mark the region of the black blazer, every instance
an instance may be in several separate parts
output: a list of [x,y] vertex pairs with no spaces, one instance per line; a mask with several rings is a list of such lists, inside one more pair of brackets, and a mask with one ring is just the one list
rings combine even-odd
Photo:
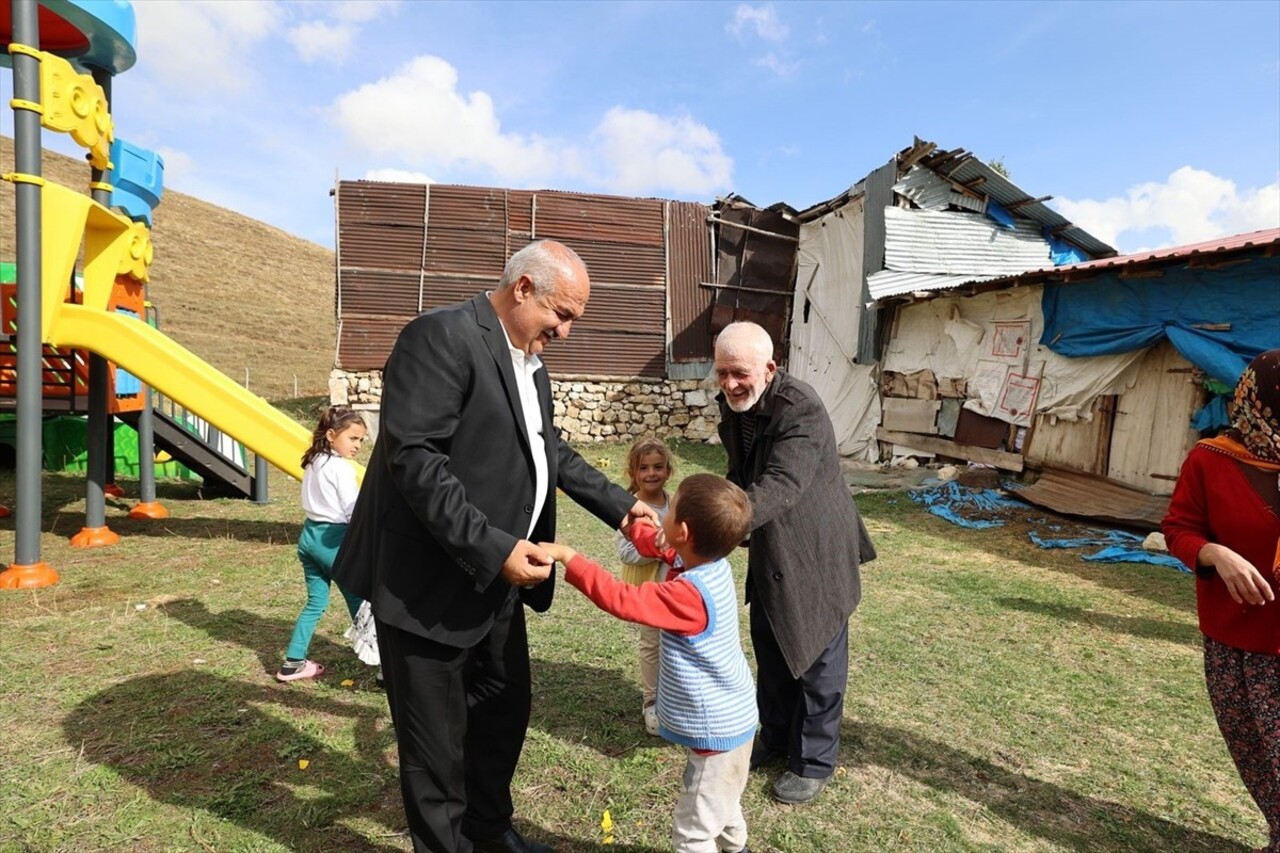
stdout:
[[[517,591],[501,578],[501,566],[518,540],[527,536],[534,506],[535,472],[506,337],[487,296],[482,293],[467,302],[442,307],[414,318],[401,332],[384,369],[380,432],[332,577],[345,589],[369,600],[377,619],[435,641],[461,648],[473,646],[488,632],[496,614]],[[544,368],[535,374],[547,450],[548,492],[531,538],[534,542],[555,538],[556,486],[610,527],[618,527],[636,498],[609,481],[564,442],[552,422],[551,388]],[[554,591],[554,576],[519,595],[534,610],[548,610]]]

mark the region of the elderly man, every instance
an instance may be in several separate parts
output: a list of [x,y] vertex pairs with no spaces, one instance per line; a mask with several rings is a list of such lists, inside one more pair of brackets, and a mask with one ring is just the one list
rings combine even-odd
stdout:
[[584,262],[565,245],[543,240],[512,255],[495,290],[418,316],[402,330],[384,369],[380,435],[333,575],[343,588],[370,600],[398,747],[402,796],[415,851],[549,853],[551,847],[525,839],[512,825],[513,805],[510,787],[530,716],[531,682],[523,604],[542,612],[550,606],[554,585],[553,560],[533,543],[555,540],[556,487],[612,528],[654,511],[597,472],[562,440],[553,425],[551,387],[538,355],[549,341],[566,337],[586,307],[590,286]]
[[750,607],[750,632],[757,662],[757,700],[762,727],[751,757],[752,769],[786,761],[787,769],[773,785],[772,796],[781,803],[798,804],[812,801],[825,788],[836,768],[848,664],[847,623],[861,596],[859,564],[875,558],[875,551],[842,476],[832,425],[824,406],[813,388],[776,367],[769,333],[754,323],[732,323],[721,332],[715,343],[715,373],[721,389],[719,434],[728,457],[728,478],[748,491],[753,507],[746,596]]

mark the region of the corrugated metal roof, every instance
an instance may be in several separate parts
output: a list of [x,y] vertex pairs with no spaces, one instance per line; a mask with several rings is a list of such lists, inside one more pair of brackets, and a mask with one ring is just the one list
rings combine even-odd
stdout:
[[956,189],[952,182],[945,180],[929,169],[914,165],[906,175],[893,186],[893,191],[915,203],[918,207],[929,210],[947,210],[950,205],[982,213],[986,212],[986,201],[985,197],[962,192]]
[[1280,249],[1280,228],[1244,233],[1186,245],[1145,251],[1069,265],[1032,269],[1017,275],[1004,276],[991,280],[1001,284],[1017,282],[1025,284],[1072,278],[1072,273],[1097,272],[1106,270],[1119,271],[1141,267],[1173,265],[1192,260],[1203,260],[1210,263],[1254,250]]
[[986,281],[997,277],[975,277],[969,274],[953,275],[943,275],[926,273],[883,271],[868,276],[869,291],[871,299],[878,300],[893,296],[919,292],[933,292],[947,290],[971,283]]
[[889,207],[884,210],[886,228],[885,267],[892,271],[942,274],[1007,275],[1044,266],[1050,257],[1049,245],[1039,234],[1038,225],[1024,221],[1017,221],[1013,230],[1006,230],[984,215],[965,212],[917,210]]
[[1115,249],[1074,224],[1044,203],[1048,198],[1037,200],[1019,187],[974,156],[960,149],[931,154],[920,159],[920,164],[933,170],[943,177],[975,189],[1021,217],[1030,219],[1045,227],[1057,237],[1080,247],[1089,255],[1097,257],[1116,255]]
[[1123,523],[1153,530],[1158,529],[1169,505],[1169,497],[1153,495],[1129,487],[1115,481],[1095,475],[1046,466],[1035,484],[1018,489],[1015,494],[1019,498],[1062,514]]

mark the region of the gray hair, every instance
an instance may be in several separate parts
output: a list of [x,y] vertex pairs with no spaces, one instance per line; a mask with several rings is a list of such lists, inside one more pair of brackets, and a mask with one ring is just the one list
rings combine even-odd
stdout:
[[753,355],[762,365],[773,359],[774,345],[769,333],[761,326],[753,322],[739,321],[728,324],[718,335],[715,344],[716,353],[739,355]]
[[534,283],[535,293],[541,296],[552,292],[560,282],[571,280],[580,267],[585,273],[586,267],[580,257],[570,248],[559,242],[548,240],[540,240],[527,245],[512,255],[507,262],[497,286],[501,290],[512,286],[524,275]]

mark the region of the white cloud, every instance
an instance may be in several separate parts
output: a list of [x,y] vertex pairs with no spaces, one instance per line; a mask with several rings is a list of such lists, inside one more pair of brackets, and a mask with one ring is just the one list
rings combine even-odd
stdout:
[[556,172],[557,148],[544,139],[503,132],[490,96],[484,92],[458,93],[456,70],[447,62],[435,56],[419,56],[398,70],[395,74],[342,95],[334,103],[335,121],[351,140],[373,154],[397,156],[411,166],[478,167],[487,169],[503,180],[523,181]]
[[799,67],[799,63],[795,61],[785,61],[779,58],[776,53],[771,51],[766,55],[755,60],[753,64],[757,66],[765,68],[780,77],[791,77]]
[[181,187],[187,179],[195,173],[194,159],[185,152],[160,145],[155,151],[164,159],[164,185],[181,191]]
[[343,63],[348,56],[356,31],[355,26],[344,24],[332,24],[322,21],[307,21],[291,29],[286,36],[304,62],[312,62],[322,59]]
[[663,189],[678,192],[706,195],[729,186],[732,176],[732,159],[723,152],[718,136],[708,128],[689,117],[668,118],[644,111],[614,107],[608,111],[593,133],[592,138],[605,169],[602,182],[615,192],[637,194]]
[[271,0],[242,0],[238,2],[220,2],[216,0],[187,0],[183,2],[168,0],[137,0],[134,5],[136,12],[140,64],[149,70],[154,79],[174,88],[197,86],[232,92],[244,89],[252,81],[245,58],[253,46],[277,31],[283,20],[284,12],[280,4]]
[[564,184],[626,194],[664,192],[701,195],[729,187],[733,165],[715,133],[689,116],[667,117],[617,106],[607,111],[584,142],[505,131],[488,92],[460,93],[456,69],[438,57],[421,55],[388,77],[341,95],[332,106],[333,120],[351,145],[381,158],[397,160],[410,169],[428,169],[440,180],[488,180],[519,186]]
[[395,12],[400,4],[398,0],[336,0],[326,0],[321,6],[336,20],[355,24],[368,22],[380,16],[384,11]]
[[1113,197],[1102,201],[1058,199],[1055,206],[1063,215],[1102,240],[1126,252],[1136,251],[1138,247],[1123,247],[1126,232],[1143,232],[1138,239],[1149,244],[1152,231],[1168,235],[1156,248],[1193,243],[1244,232],[1280,227],[1280,179],[1267,186],[1239,191],[1233,181],[1184,165],[1172,173],[1166,182],[1149,182],[1131,187],[1123,197]]
[[368,169],[364,176],[365,180],[385,182],[429,184],[436,183],[431,177],[422,172],[391,168]]
[[395,12],[399,4],[393,0],[344,0],[340,2],[309,3],[298,7],[305,10],[319,12],[321,16],[307,20],[289,30],[286,37],[304,63],[324,60],[342,64],[348,57],[361,25],[373,20],[384,12]]
[[781,42],[787,38],[789,31],[786,25],[780,22],[772,2],[756,7],[746,4],[740,4],[734,9],[733,18],[726,26],[726,30],[741,41],[752,34],[759,38],[769,41]]

